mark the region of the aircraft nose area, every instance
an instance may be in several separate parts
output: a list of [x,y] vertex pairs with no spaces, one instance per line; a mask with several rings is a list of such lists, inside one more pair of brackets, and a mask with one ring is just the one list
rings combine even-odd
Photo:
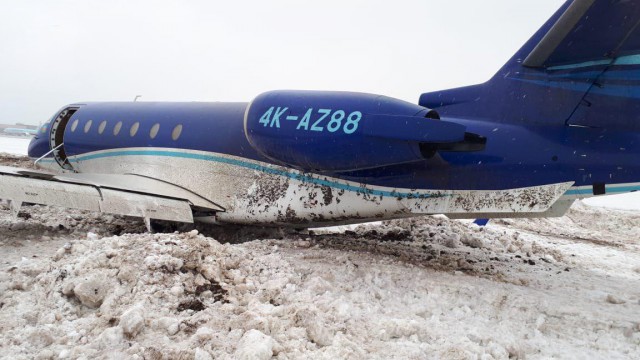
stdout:
[[36,136],[37,137],[33,137],[29,144],[28,149],[28,156],[31,158],[36,159],[41,157],[47,153],[50,149],[49,148],[48,143],[45,138]]

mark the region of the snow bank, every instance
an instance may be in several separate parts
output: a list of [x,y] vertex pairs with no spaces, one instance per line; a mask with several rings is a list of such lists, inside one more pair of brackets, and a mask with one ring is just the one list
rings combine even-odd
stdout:
[[[37,257],[25,256],[5,265],[0,272],[0,347],[7,358],[195,358],[199,359],[338,358],[586,358],[636,358],[640,356],[640,256],[637,234],[640,219],[636,214],[601,210],[579,205],[564,219],[498,221],[486,228],[441,217],[429,217],[349,228],[340,233],[289,235],[280,240],[269,239],[223,244],[196,231],[168,234],[125,233],[143,231],[144,225],[133,219],[100,216],[40,206],[26,207],[20,220],[11,221],[7,207],[1,206],[0,223],[4,251],[18,251],[27,254],[38,243],[55,242],[59,247]],[[20,223],[20,231],[10,229]]]
[[[280,231],[258,231],[233,227],[165,234],[147,234],[141,220],[45,206],[25,206],[13,220],[6,202],[0,201],[0,357],[8,359],[188,359],[351,358],[355,359],[424,358],[465,359],[640,358],[640,214],[596,208],[577,203],[563,219],[493,220],[487,228],[438,216],[288,234]],[[29,167],[26,158],[2,154],[0,163]]]
[[7,153],[15,155],[27,155],[28,146],[32,138],[25,138],[4,136],[0,135],[0,153]]

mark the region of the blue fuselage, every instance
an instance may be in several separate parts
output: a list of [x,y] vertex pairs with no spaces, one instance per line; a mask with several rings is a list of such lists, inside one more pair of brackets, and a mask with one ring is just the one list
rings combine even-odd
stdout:
[[[446,190],[495,190],[516,188],[573,181],[576,186],[627,184],[638,182],[637,156],[640,151],[640,137],[638,133],[577,127],[544,125],[535,126],[513,125],[488,121],[447,118],[442,120],[464,125],[468,131],[487,138],[486,148],[480,151],[466,152],[453,152],[441,151],[432,157],[424,160],[353,171],[315,171],[320,174],[359,183],[396,188]],[[180,156],[180,150],[197,150],[220,154],[226,154],[267,163],[278,163],[257,152],[248,141],[244,127],[244,120],[247,103],[92,103],[80,107],[66,126],[64,137],[66,155],[78,162],[98,157],[127,156],[130,148],[164,148],[177,150],[166,156]],[[52,149],[47,135],[51,129],[45,128],[33,140],[29,149],[29,156],[36,159]],[[172,140],[172,132],[177,125],[182,125],[181,134],[176,140]],[[343,156],[365,156],[374,158],[379,155],[375,152],[363,154],[343,154]],[[155,124],[160,124],[156,134],[152,139],[150,133]],[[139,123],[136,133],[132,135],[131,129],[135,123]],[[120,132],[114,136],[114,129],[121,121]],[[637,189],[625,187],[624,192]],[[115,150],[105,153],[99,150]],[[381,147],[380,153],[387,151]]]

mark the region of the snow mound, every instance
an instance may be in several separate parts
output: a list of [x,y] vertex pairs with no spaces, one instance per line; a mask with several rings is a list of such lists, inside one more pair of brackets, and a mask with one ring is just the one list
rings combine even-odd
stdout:
[[11,359],[120,359],[166,359],[373,358],[518,359],[557,358],[640,358],[640,217],[637,213],[593,208],[578,202],[563,219],[495,220],[483,228],[466,221],[454,221],[437,216],[295,233],[229,227],[147,235],[143,222],[133,219],[44,206],[24,206],[16,219],[12,219],[6,202],[0,206],[0,357]]

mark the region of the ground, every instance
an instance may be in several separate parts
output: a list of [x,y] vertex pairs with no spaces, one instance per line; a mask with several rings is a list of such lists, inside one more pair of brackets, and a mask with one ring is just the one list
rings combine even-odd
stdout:
[[[141,220],[42,206],[26,206],[14,220],[6,203],[0,205],[0,357],[11,359],[126,359],[243,359],[296,358],[413,359],[434,358],[455,359],[640,358],[640,214],[575,204],[567,216],[559,219],[491,221],[487,228],[438,216],[300,233],[270,231],[259,235],[237,229],[205,229],[164,234],[147,234]],[[9,159],[2,162],[23,164],[25,159]]]

